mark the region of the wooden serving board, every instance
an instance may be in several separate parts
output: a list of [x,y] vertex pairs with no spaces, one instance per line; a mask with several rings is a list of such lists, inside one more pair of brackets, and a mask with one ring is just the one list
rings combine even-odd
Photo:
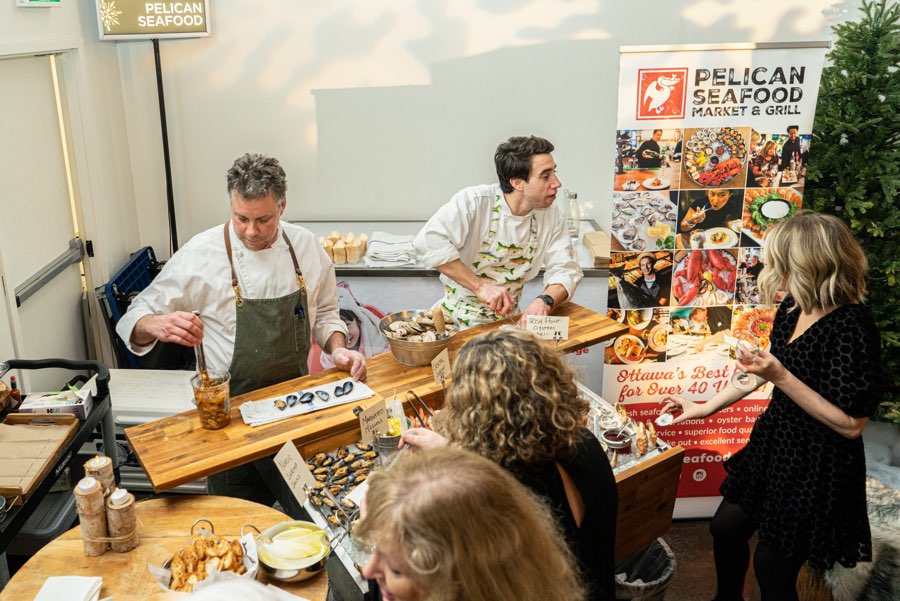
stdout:
[[[414,390],[429,406],[441,406],[443,398],[441,387],[435,384],[430,366],[412,367],[398,363],[389,352],[368,359],[366,384],[376,392],[375,398],[323,410],[252,428],[243,423],[238,408],[243,402],[263,399],[333,382],[346,377],[346,372],[335,369],[292,380],[232,398],[231,424],[220,430],[206,430],[201,427],[196,410],[126,429],[125,434],[156,491],[160,492],[275,453],[288,441],[293,441],[304,457],[358,441],[360,436],[359,422],[351,410],[358,405],[365,408],[383,398],[392,398],[395,392],[402,399],[406,390]],[[573,303],[567,303],[553,314],[569,317],[569,339],[559,343],[558,348],[565,352],[573,352],[615,337],[627,331],[627,326]],[[449,346],[451,361],[466,341],[505,322],[476,327],[460,332],[453,337]]]
[[0,427],[0,456],[10,458],[3,462],[0,468],[0,495],[13,499],[13,504],[20,504],[29,497],[35,486],[42,481],[67,444],[78,433],[79,421],[73,414],[21,414],[15,413],[8,415]]

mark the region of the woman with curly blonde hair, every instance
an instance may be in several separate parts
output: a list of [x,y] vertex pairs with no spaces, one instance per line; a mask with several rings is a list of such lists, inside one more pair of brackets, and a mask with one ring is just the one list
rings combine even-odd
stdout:
[[[740,601],[750,557],[749,538],[759,533],[753,562],[763,601],[797,600],[796,580],[803,563],[824,571],[837,563],[847,567],[872,559],[872,546],[866,506],[864,446],[861,434],[882,399],[883,387],[880,363],[880,338],[875,322],[864,304],[867,264],[864,253],[844,223],[832,215],[802,212],[767,229],[764,268],[758,279],[763,302],[772,304],[781,293],[788,293],[776,312],[769,350],[762,349],[754,361],[738,363],[740,368],[756,377],[759,384],[769,381],[775,386],[769,407],[757,418],[746,446],[723,465],[728,475],[720,488],[724,498],[711,523],[719,601]],[[663,411],[682,411],[673,423],[704,418],[750,394],[729,386],[703,404],[672,396],[664,399]]]
[[551,598],[566,601],[579,601],[585,598],[572,559],[545,506],[510,475],[494,463],[465,450],[451,448],[428,450],[403,457],[390,469],[374,473],[369,481],[363,518],[352,534],[357,540],[374,546],[371,558],[363,570],[365,577],[377,583],[381,598],[393,601],[540,601]]
[[468,341],[458,353],[453,369],[453,383],[448,391],[444,409],[435,419],[436,432],[415,428],[404,433],[401,443],[422,448],[451,444],[471,450],[509,470],[519,481],[547,502],[556,517],[577,560],[588,590],[588,599],[614,599],[615,536],[617,505],[616,486],[610,465],[598,441],[582,424],[587,411],[587,402],[581,398],[575,385],[573,373],[554,349],[525,332],[495,330]]

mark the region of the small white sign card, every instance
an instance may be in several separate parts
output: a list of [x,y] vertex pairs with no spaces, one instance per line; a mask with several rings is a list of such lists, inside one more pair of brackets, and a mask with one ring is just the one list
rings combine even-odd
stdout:
[[443,387],[446,380],[450,379],[451,368],[448,349],[444,348],[431,362],[434,378],[436,384]]
[[358,414],[361,432],[361,440],[366,443],[370,443],[375,440],[376,433],[386,434],[389,428],[387,410],[384,400],[380,400]]
[[274,463],[297,500],[301,505],[306,502],[307,495],[304,489],[305,484],[311,491],[315,486],[315,479],[302,456],[292,442],[288,441],[274,457]]
[[536,337],[544,339],[560,341],[568,339],[569,318],[564,316],[542,316],[528,315],[526,323],[526,331],[533,333]]

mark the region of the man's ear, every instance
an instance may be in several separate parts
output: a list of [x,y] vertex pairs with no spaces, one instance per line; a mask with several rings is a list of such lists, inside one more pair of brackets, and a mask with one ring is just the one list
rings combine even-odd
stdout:
[[513,189],[517,191],[522,192],[526,183],[525,179],[517,178],[513,178],[508,181],[513,188]]
[[280,218],[281,214],[282,216],[287,204],[287,198],[286,196],[282,199],[281,203],[281,207],[279,215]]

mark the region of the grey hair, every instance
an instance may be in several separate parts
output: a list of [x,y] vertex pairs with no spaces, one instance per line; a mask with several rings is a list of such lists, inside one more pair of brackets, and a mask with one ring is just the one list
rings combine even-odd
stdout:
[[266,197],[271,190],[279,204],[283,204],[287,189],[286,174],[276,158],[254,153],[247,153],[236,159],[227,173],[227,190],[230,198],[235,192],[245,199],[251,200]]

